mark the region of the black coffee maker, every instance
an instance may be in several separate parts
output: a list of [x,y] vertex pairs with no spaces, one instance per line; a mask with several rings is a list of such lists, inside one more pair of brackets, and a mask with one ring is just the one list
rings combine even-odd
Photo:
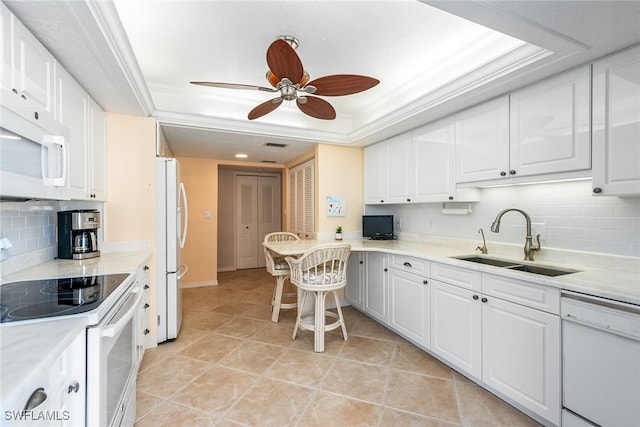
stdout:
[[58,258],[67,259],[86,259],[100,256],[100,252],[98,249],[97,231],[100,226],[100,213],[96,210],[74,210],[70,211],[61,211],[57,213],[58,225]]

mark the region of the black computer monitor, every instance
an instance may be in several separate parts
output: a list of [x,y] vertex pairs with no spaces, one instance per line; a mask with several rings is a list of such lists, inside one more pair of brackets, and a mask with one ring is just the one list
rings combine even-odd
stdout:
[[362,227],[363,237],[378,240],[390,240],[394,239],[394,222],[393,215],[363,215],[362,220]]

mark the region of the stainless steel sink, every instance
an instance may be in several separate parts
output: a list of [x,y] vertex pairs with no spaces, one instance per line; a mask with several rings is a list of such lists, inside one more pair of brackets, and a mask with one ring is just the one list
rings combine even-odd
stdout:
[[478,256],[471,256],[467,257],[455,257],[458,259],[466,261],[488,265],[499,267],[514,267],[519,265],[512,261],[500,260],[491,258],[487,258]]
[[521,271],[536,274],[555,277],[556,276],[564,275],[574,273],[577,271],[573,270],[569,270],[538,266],[528,265],[519,265],[507,267],[508,269]]
[[528,264],[521,264],[512,261],[476,256],[464,256],[462,257],[454,257],[457,259],[487,265],[535,274],[553,277],[578,272],[577,270],[562,269],[553,267],[532,265]]

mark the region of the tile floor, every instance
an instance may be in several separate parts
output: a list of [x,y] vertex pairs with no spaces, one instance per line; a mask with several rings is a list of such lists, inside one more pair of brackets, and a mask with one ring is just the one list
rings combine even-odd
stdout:
[[291,340],[294,321],[294,310],[282,311],[279,324],[270,322],[270,300],[275,280],[263,269],[219,273],[217,287],[186,289],[183,294],[184,320],[179,339],[146,351],[138,377],[137,396],[137,426],[439,426],[533,426],[536,422],[382,326],[350,307],[343,309],[350,339],[344,343],[339,329],[327,333],[325,354],[313,353],[313,333],[306,331],[299,332],[296,341]]

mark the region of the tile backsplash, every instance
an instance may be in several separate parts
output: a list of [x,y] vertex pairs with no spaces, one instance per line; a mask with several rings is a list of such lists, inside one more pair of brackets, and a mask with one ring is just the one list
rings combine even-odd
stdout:
[[14,256],[55,246],[56,242],[55,231],[55,226],[56,220],[55,216],[58,206],[58,202],[32,202],[20,203],[2,202],[0,205],[0,237],[8,238],[12,245],[9,255]]
[[499,211],[508,208],[518,208],[527,212],[532,219],[534,235],[537,228],[543,233],[542,247],[640,257],[640,197],[592,196],[590,180],[546,183],[480,189],[480,202],[470,204],[473,212],[468,215],[447,215],[442,212],[443,204],[417,204],[374,206],[368,205],[365,209],[366,214],[393,214],[396,222],[396,231],[423,235],[482,240],[478,230],[483,229],[487,242],[511,243],[516,244],[524,243],[525,231],[525,218],[517,212],[509,212],[503,216],[499,233],[491,233],[490,228]]

